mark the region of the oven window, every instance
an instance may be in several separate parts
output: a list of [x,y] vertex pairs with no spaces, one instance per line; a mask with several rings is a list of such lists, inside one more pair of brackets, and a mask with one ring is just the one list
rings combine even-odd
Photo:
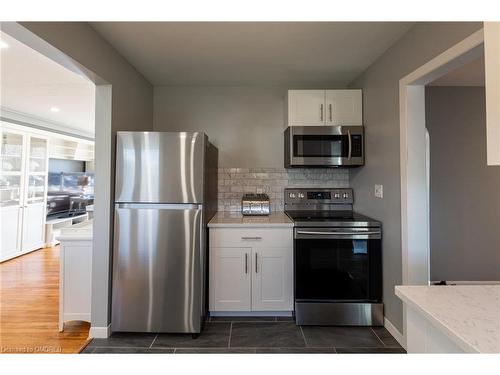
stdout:
[[[370,258],[370,252],[378,249],[380,240],[324,239],[296,239],[295,244],[295,288],[296,300],[321,300],[366,301],[371,299],[370,280]],[[371,270],[377,272],[379,270]]]
[[348,140],[346,135],[294,135],[294,143],[293,152],[295,157],[347,157],[348,149]]

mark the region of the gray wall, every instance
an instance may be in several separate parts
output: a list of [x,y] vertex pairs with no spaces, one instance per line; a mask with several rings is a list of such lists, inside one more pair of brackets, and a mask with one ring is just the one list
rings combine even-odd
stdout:
[[160,86],[154,88],[154,130],[167,130],[202,131],[206,132],[210,139],[219,149],[219,167],[234,167],[247,168],[270,167],[283,167],[283,135],[285,120],[287,87],[270,86],[194,86],[174,87],[170,86]]
[[430,263],[431,280],[483,281],[500,280],[500,166],[486,166],[485,87],[426,87],[426,125],[430,135],[430,238],[431,242]]
[[[351,83],[350,87],[364,89],[364,121],[366,128],[366,164],[363,168],[353,169],[350,173],[350,180],[355,192],[355,209],[383,221],[383,265],[384,269],[383,286],[386,317],[402,332],[403,324],[402,304],[394,293],[394,286],[402,283],[401,234],[399,140],[399,80],[420,66],[482,27],[482,23],[420,23],[416,25],[386,52],[359,77]],[[374,184],[384,184],[384,199],[374,197]]]
[[154,89],[154,130],[164,130],[203,131],[207,133],[211,141],[219,150],[219,167],[283,167],[283,150],[282,152],[286,89],[278,87],[179,87],[161,86]]
[[[95,137],[96,147],[96,203],[94,221],[94,236],[92,302],[92,326],[105,327],[110,323],[110,287],[109,283],[111,262],[112,211],[114,185],[114,161],[115,133],[119,130],[152,130],[153,96],[153,86],[126,61],[119,53],[85,22],[22,22],[23,26],[61,51],[110,84],[98,86],[96,90],[96,124],[107,124],[111,121],[111,128],[97,128]],[[105,113],[111,111],[111,119]],[[107,102],[111,92],[111,103]]]

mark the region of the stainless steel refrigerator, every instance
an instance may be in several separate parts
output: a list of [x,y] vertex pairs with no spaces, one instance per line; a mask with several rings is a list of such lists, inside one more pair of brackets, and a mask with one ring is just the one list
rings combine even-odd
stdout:
[[117,132],[114,228],[112,310],[111,331],[200,333],[207,309],[207,223],[217,210],[217,149],[209,143],[207,135],[200,132]]

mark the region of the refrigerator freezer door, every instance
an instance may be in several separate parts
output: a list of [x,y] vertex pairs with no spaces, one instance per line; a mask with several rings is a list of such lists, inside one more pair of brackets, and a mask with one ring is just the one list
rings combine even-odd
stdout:
[[202,206],[191,204],[174,205],[166,204],[115,204],[115,236],[113,262],[112,331],[143,332],[170,332],[199,333],[201,328],[202,305],[205,255],[203,253]]
[[115,202],[185,203],[203,203],[203,189],[204,161],[206,137],[204,133],[172,132],[117,132],[116,159],[116,181]]

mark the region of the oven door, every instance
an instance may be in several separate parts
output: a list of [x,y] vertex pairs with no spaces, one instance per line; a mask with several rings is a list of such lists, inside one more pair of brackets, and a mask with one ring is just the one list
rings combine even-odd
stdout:
[[355,166],[364,164],[363,149],[363,126],[306,126],[304,127],[289,127],[286,132],[285,161],[287,167],[302,166]]
[[382,294],[381,228],[343,228],[295,228],[294,252],[295,256],[295,302],[380,302]]

